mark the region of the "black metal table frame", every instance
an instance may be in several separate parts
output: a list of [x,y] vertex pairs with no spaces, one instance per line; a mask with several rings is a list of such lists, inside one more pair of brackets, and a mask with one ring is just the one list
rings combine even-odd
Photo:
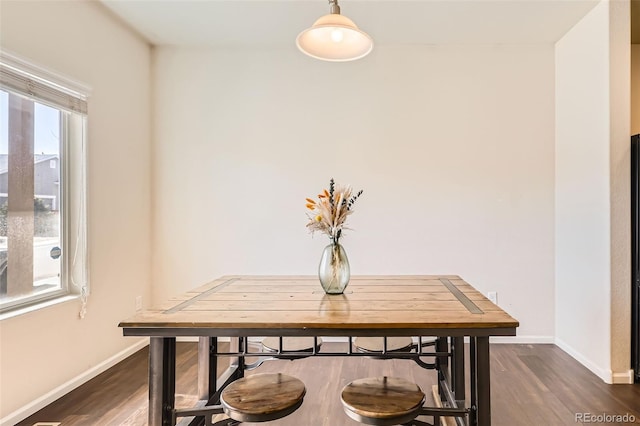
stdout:
[[[198,396],[201,401],[200,406],[219,403],[220,393],[228,384],[244,375],[245,368],[244,357],[264,354],[259,352],[250,352],[246,348],[247,337],[258,336],[371,336],[412,336],[419,335],[440,337],[436,344],[436,368],[438,376],[438,390],[444,407],[456,410],[465,410],[469,416],[456,416],[457,425],[482,426],[491,426],[490,368],[489,335],[512,335],[513,329],[426,329],[421,330],[357,329],[352,330],[342,329],[196,329],[174,328],[124,328],[124,336],[150,336],[149,363],[149,425],[154,426],[173,426],[179,413],[175,408],[176,336],[199,336],[198,353]],[[350,343],[346,352],[332,352],[318,351],[299,353],[286,352],[286,356],[371,356],[371,354],[352,351]],[[470,405],[465,409],[465,360],[464,337],[469,337],[469,355]],[[223,353],[218,351],[218,337],[238,337],[238,350]],[[425,353],[408,353],[390,352],[375,355],[382,358],[412,358],[429,356]],[[220,355],[234,357],[230,367],[218,378],[217,359]],[[205,424],[201,416],[189,424]],[[440,411],[445,415],[448,411],[444,408]]]

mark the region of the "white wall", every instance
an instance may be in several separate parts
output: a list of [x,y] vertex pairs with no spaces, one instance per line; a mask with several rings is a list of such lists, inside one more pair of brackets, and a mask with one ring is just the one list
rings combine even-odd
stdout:
[[631,47],[631,135],[640,134],[640,44],[633,44]]
[[78,319],[79,301],[68,302],[0,322],[0,418],[7,424],[13,424],[55,394],[50,392],[64,384],[77,384],[78,377],[83,377],[135,343],[136,339],[123,337],[117,323],[134,313],[136,295],[150,299],[150,52],[147,44],[116,21],[96,2],[38,1],[2,1],[0,40],[2,48],[91,86],[93,90],[89,103],[88,149],[89,240],[91,291],[86,319]]
[[633,376],[631,368],[631,249],[631,219],[630,136],[630,9],[629,0],[609,2],[609,93],[610,138],[609,147],[610,181],[611,277],[611,321],[610,325],[611,335],[611,378],[614,383],[633,383]]
[[[354,230],[343,238],[355,273],[458,273],[483,291],[498,291],[500,305],[521,321],[520,336],[529,341],[551,341],[555,328],[561,344],[598,373],[608,369],[609,282],[609,144],[607,13],[601,4],[558,43],[554,101],[554,52],[552,46],[379,46],[369,58],[350,64],[328,64],[309,59],[291,49],[253,51],[158,49],[154,59],[157,143],[149,161],[149,47],[93,3],[53,1],[3,2],[0,36],[1,47],[91,85],[89,172],[92,292],[87,319],[77,320],[78,302],[68,303],[0,322],[0,419],[11,419],[10,412],[31,407],[54,388],[96,369],[134,341],[122,337],[116,323],[132,313],[135,295],[150,300],[150,239],[154,241],[153,294],[156,302],[225,273],[315,273],[325,238],[310,239],[305,230],[304,197],[316,194],[331,176],[365,190],[350,221]],[[636,96],[633,122],[638,123]],[[152,188],[149,178],[152,167],[155,181]],[[639,51],[634,45],[635,70]],[[554,173],[558,183],[554,202]],[[557,126],[554,145],[554,107]]]
[[[625,63],[624,48],[628,52],[628,25],[625,34],[609,18],[618,17],[617,5],[602,1],[556,44],[556,298],[556,343],[608,382],[629,380],[629,304],[629,255],[628,214],[629,210],[628,97],[629,65],[627,52]],[[618,39],[621,34],[626,36],[623,42]]]
[[350,64],[325,63],[305,57],[293,48],[277,50],[189,50],[159,47],[154,54],[155,91],[153,295],[156,302],[224,274],[315,274],[326,238],[307,235],[304,198],[318,194],[331,177],[365,190],[350,219],[352,229],[343,239],[354,274],[459,273],[483,292],[499,291],[499,304],[522,323],[517,333],[528,340],[552,342],[554,324],[554,46],[473,46],[380,46],[367,58]]
[[602,2],[597,6],[556,44],[556,340],[558,344],[593,370],[604,376],[609,365],[610,334],[609,281],[610,274],[609,217],[609,127],[608,11],[606,3]]

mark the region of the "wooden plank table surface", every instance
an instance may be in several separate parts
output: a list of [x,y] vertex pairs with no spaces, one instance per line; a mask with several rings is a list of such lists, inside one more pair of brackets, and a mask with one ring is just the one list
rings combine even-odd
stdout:
[[141,312],[119,324],[127,335],[207,336],[266,335],[327,335],[346,336],[345,332],[363,331],[369,335],[375,335],[376,330],[384,331],[385,335],[417,335],[429,331],[429,335],[514,335],[518,322],[458,276],[353,276],[344,295],[326,295],[315,276],[226,276],[170,300],[152,309]]
[[[343,336],[348,337],[361,336],[438,336],[435,347],[440,395],[453,409],[461,409],[468,418],[463,422],[473,426],[489,426],[491,422],[490,389],[489,336],[514,336],[520,323],[458,276],[450,275],[353,276],[343,295],[326,295],[316,276],[225,276],[123,321],[119,324],[125,336],[150,336],[149,384],[150,388],[149,424],[153,426],[172,426],[180,413],[174,408],[175,378],[175,341],[178,336],[199,336],[199,392],[204,403],[216,403],[223,387],[244,375],[244,357],[250,353],[240,351],[235,365],[220,385],[216,375],[217,337],[233,337],[240,346],[245,346],[248,336]],[[465,373],[464,336],[469,336],[469,374]],[[465,379],[470,379],[471,407],[464,409],[465,395]],[[355,356],[352,352],[337,354],[314,351],[312,355]]]

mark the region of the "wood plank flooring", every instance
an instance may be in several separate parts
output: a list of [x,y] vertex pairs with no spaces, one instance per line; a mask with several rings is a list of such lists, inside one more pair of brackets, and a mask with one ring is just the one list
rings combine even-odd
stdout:
[[[640,424],[640,385],[607,385],[575,360],[554,345],[500,345],[491,346],[493,426],[521,426],[618,425],[624,423],[591,423],[576,421],[576,413],[620,415],[628,414],[635,416],[635,424]],[[431,386],[436,383],[434,372],[423,370],[410,360],[378,360],[366,358],[318,357],[292,361],[281,360],[264,363],[256,372],[281,372],[300,378],[308,389],[301,409],[286,418],[261,424],[287,426],[354,426],[358,424],[343,413],[339,399],[339,393],[343,386],[354,379],[380,375],[386,375],[404,378],[415,382],[430,396]],[[147,382],[148,349],[145,348],[22,422],[18,426],[32,426],[38,422],[60,422],[62,426],[83,425],[114,426],[118,425],[139,426],[146,424],[148,391]],[[177,406],[186,407],[194,403],[197,387],[197,345],[193,343],[177,343]],[[336,343],[325,343],[327,348],[336,349]],[[220,365],[223,369],[227,360],[222,359]],[[428,395],[427,403],[433,405],[433,400]]]

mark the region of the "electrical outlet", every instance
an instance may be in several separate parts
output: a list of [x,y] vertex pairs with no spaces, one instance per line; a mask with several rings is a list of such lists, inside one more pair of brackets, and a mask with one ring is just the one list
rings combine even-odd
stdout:
[[497,292],[493,291],[494,292],[488,292],[487,295],[488,299],[492,302],[497,305],[498,304],[497,299]]
[[135,307],[136,311],[141,311],[143,307],[142,296],[137,296],[135,299]]

